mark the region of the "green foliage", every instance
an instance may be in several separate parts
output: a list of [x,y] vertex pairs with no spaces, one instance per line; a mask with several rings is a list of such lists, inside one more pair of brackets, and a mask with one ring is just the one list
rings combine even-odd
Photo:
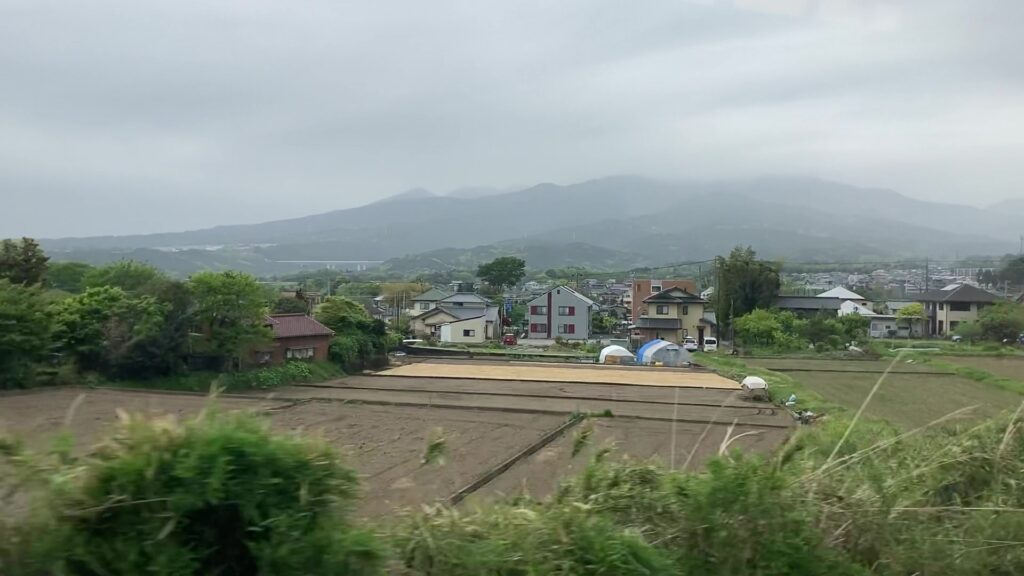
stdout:
[[341,333],[360,329],[369,324],[372,320],[365,308],[359,304],[347,298],[340,296],[335,296],[328,299],[316,309],[315,316],[317,320],[337,333]]
[[998,282],[1007,282],[1018,285],[1024,285],[1024,256],[1015,256],[1007,259],[999,270],[997,276]]
[[611,316],[601,314],[595,312],[592,316],[592,324],[594,332],[600,334],[609,334],[615,331],[618,326],[618,320]]
[[40,284],[46,272],[48,258],[34,239],[24,237],[19,240],[7,239],[0,241],[0,280],[6,279],[13,284],[30,285]]
[[1020,334],[1024,333],[1024,305],[1007,302],[1000,302],[986,307],[979,313],[978,322],[982,330],[984,338],[997,341],[1009,340],[1014,341]]
[[55,325],[54,337],[61,351],[83,369],[109,373],[132,373],[139,363],[144,366],[152,360],[144,354],[138,354],[138,348],[161,332],[167,307],[148,296],[130,298],[120,288],[112,287],[88,288],[84,293],[61,301],[53,306]]
[[634,576],[670,574],[674,571],[666,554],[656,549],[633,531],[624,530],[581,506],[519,506],[500,505],[466,513],[441,508],[425,515],[412,518],[396,532],[393,538],[407,574],[421,576],[497,576],[501,575]]
[[790,311],[757,309],[747,315],[737,318],[734,325],[737,337],[746,346],[763,347],[778,351],[792,351],[804,349],[813,344],[816,351],[844,350],[849,343],[863,340],[867,335],[867,329],[870,322],[867,318],[854,314],[838,317],[824,313],[819,313],[805,320],[797,317]]
[[898,310],[897,315],[898,318],[921,319],[925,318],[925,310],[923,304],[916,302],[915,303],[909,304]]
[[734,317],[739,317],[757,309],[766,309],[770,307],[777,296],[781,285],[778,266],[758,260],[752,248],[735,247],[727,258],[718,257],[715,264],[718,277],[718,283],[713,297],[715,309],[719,323],[724,326],[729,325]]
[[153,266],[140,262],[129,260],[123,260],[88,271],[84,278],[84,284],[86,288],[106,287],[116,287],[129,294],[149,294],[157,289],[160,283],[169,280],[165,274]]
[[303,299],[295,297],[279,297],[272,303],[271,310],[273,314],[302,313],[306,313],[309,308],[309,304]]
[[36,363],[44,359],[48,351],[52,324],[41,290],[37,287],[26,287],[20,284],[13,284],[7,280],[0,280],[0,388],[27,386],[32,383],[32,377]]
[[958,325],[954,332],[955,334],[972,343],[983,338],[985,331],[981,324],[975,321],[976,322],[964,322]]
[[356,494],[356,474],[343,466],[326,446],[270,433],[265,425],[251,416],[207,414],[180,426],[167,421],[127,420],[115,437],[70,469],[53,472],[44,514],[22,530],[36,537],[35,549],[48,554],[18,558],[17,571],[65,574],[380,574],[381,551],[370,535],[351,528],[345,517]]
[[95,268],[87,263],[77,262],[49,262],[44,280],[45,285],[49,288],[65,291],[74,294],[81,293],[86,287],[85,278]]
[[229,272],[203,272],[190,277],[189,284],[195,303],[195,319],[204,335],[198,342],[197,349],[211,355],[227,360],[239,357],[255,346],[269,342],[271,335],[270,331],[264,324],[265,304],[261,287],[252,276],[243,273]]
[[479,265],[477,275],[489,285],[498,289],[516,285],[525,275],[525,261],[520,258],[509,256],[499,257],[488,263]]

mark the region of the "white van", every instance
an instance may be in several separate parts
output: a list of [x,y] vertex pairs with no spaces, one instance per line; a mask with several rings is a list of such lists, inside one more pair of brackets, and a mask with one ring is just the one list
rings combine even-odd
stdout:
[[718,343],[716,338],[705,338],[703,342],[703,348],[705,352],[713,352],[717,351],[717,347]]

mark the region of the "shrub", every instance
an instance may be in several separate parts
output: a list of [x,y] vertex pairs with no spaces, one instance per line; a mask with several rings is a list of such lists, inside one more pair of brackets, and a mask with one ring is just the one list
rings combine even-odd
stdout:
[[180,426],[166,421],[125,420],[118,434],[72,469],[52,473],[45,515],[22,529],[34,537],[32,558],[5,553],[9,565],[13,556],[19,562],[9,572],[75,574],[378,574],[381,554],[371,535],[352,529],[344,519],[356,491],[356,477],[324,446],[288,437],[271,435],[264,424],[250,415],[208,415]]

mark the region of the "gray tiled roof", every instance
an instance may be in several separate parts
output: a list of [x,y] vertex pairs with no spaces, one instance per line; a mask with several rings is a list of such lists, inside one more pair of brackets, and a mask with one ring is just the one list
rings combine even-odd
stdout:
[[775,307],[782,309],[795,310],[825,310],[838,311],[842,303],[842,299],[807,296],[781,296],[775,299]]
[[635,327],[642,329],[660,329],[673,330],[680,329],[682,325],[681,320],[677,318],[638,318],[635,323]]
[[1000,301],[999,297],[989,292],[968,284],[963,284],[951,290],[934,290],[917,295],[917,301],[926,302],[971,302],[990,303]]
[[451,295],[449,293],[439,289],[434,288],[411,299],[414,301],[428,301],[432,302],[441,300]]

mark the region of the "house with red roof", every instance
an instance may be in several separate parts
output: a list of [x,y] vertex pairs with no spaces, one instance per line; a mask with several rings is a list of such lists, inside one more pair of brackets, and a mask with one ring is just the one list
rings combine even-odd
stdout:
[[273,336],[273,345],[255,352],[255,363],[260,364],[270,364],[279,365],[291,360],[327,361],[330,341],[334,335],[333,331],[313,318],[303,313],[293,313],[291,314],[275,314],[265,317],[265,325],[271,329]]

